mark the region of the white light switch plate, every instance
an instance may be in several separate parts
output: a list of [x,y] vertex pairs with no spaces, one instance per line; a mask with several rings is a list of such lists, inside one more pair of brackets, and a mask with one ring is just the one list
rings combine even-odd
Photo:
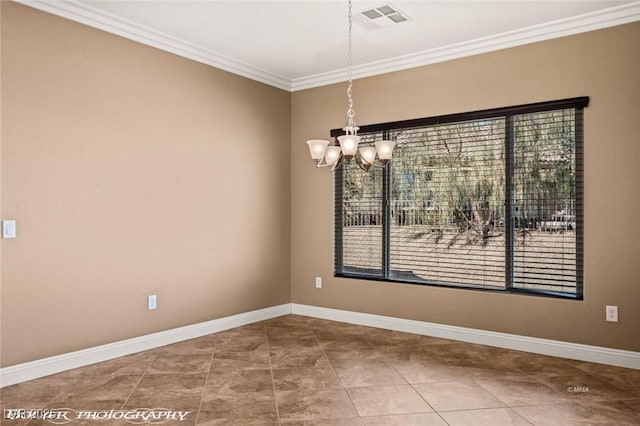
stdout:
[[3,220],[2,223],[2,238],[9,239],[16,238],[16,221],[14,220]]
[[157,307],[157,297],[154,293],[154,295],[149,295],[148,298],[148,310],[155,310]]
[[607,305],[606,308],[606,321],[611,322],[618,322],[618,306]]

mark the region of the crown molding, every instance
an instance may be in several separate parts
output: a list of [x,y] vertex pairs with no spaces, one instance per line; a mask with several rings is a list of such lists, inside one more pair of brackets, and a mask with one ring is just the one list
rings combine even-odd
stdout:
[[[288,91],[297,91],[346,81],[347,68],[291,79],[171,36],[117,16],[99,10],[76,0],[59,1],[33,0],[13,0],[19,3],[136,41],[180,56]],[[464,57],[605,28],[637,21],[640,21],[640,0],[631,3],[564,19],[455,44],[356,66],[352,70],[355,79],[408,69]]]
[[75,0],[66,1],[54,0],[13,0],[18,3],[92,27],[189,59],[238,75],[289,91],[291,90],[291,81],[287,78],[263,69],[177,38],[95,8]]
[[[498,34],[473,40],[378,61],[352,67],[353,79],[368,77],[391,72],[398,71],[513,47],[620,25],[640,20],[640,0],[632,3],[525,28]],[[347,68],[336,70],[293,79],[291,83],[291,92],[346,81]]]

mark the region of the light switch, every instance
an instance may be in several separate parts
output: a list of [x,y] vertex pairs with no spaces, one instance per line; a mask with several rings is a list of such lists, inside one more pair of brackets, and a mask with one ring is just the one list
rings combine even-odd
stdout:
[[155,310],[157,307],[157,296],[154,294],[148,296],[148,310]]
[[16,237],[16,221],[14,220],[3,220],[2,223],[2,238],[7,239],[17,238]]

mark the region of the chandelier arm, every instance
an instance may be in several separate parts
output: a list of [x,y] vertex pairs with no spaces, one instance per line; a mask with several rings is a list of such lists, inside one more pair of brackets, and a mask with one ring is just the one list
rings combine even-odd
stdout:
[[358,151],[354,157],[356,163],[359,167],[361,169],[365,171],[367,171],[372,168],[377,169],[383,169],[385,168],[387,163],[386,162],[382,162],[382,164],[377,164],[374,162],[370,163],[363,158],[361,153]]
[[386,166],[386,164],[371,164],[367,163],[369,164],[369,169],[373,168],[376,169],[384,169]]
[[371,166],[369,163],[367,163],[360,161],[356,161],[356,163],[360,169],[366,172],[368,172]]
[[343,156],[342,152],[335,162],[331,163],[327,163],[324,158],[321,160],[316,160],[316,167],[319,168],[331,167],[331,171],[335,170],[343,161],[344,154]]
[[322,164],[317,164],[316,167],[319,168],[332,167],[330,170],[332,171],[335,169],[332,166],[333,166],[337,163],[329,164],[324,163]]
[[332,168],[330,169],[332,172],[342,167],[342,166],[344,162],[344,155],[341,154],[337,161],[334,163]]

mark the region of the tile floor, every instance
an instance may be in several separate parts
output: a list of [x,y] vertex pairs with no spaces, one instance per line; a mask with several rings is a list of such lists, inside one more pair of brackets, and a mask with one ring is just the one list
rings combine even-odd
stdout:
[[[575,361],[292,315],[281,317],[0,389],[0,408],[72,408],[76,410],[114,410],[160,407],[190,412],[184,421],[169,421],[164,425],[421,425],[640,425],[640,371]],[[123,420],[107,421],[83,420],[72,424],[131,425]],[[28,421],[3,419],[2,423],[10,426],[24,424]],[[29,425],[52,424],[42,420],[30,420]]]

